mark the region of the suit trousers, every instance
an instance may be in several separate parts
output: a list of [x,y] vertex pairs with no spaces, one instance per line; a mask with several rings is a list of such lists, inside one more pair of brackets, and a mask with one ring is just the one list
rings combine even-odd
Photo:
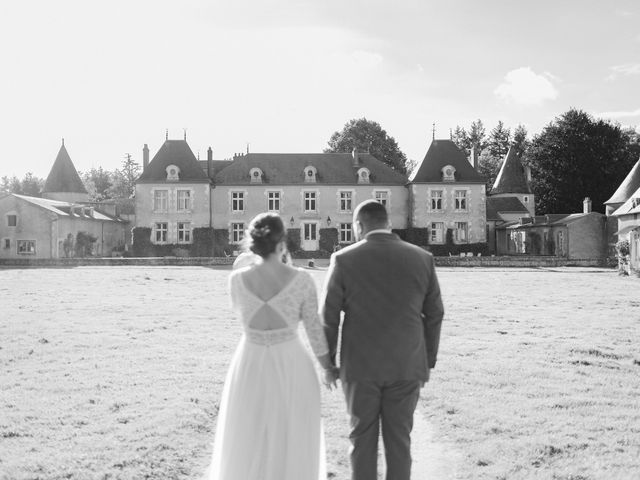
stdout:
[[423,380],[405,380],[403,381],[356,381],[342,382],[343,389],[350,418],[351,433],[349,437],[352,444],[350,455],[352,474],[352,480],[371,480],[377,478],[377,461],[379,430],[381,425],[387,467],[386,480],[409,480],[411,475],[411,441],[410,436],[413,425],[413,417]]

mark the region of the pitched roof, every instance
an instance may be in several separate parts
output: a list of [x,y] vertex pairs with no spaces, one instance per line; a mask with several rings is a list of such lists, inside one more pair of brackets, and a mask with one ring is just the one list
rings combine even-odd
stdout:
[[[215,174],[232,163],[232,160],[213,160],[212,163],[213,170],[211,178],[212,180],[215,176]],[[207,174],[208,170],[208,160],[198,160],[198,162],[205,173]]]
[[640,159],[639,159],[620,185],[611,198],[604,203],[605,205],[610,204],[621,204],[627,201],[631,196],[640,186]]
[[618,216],[630,214],[640,214],[640,186],[621,206],[612,213],[612,216]]
[[486,197],[486,212],[487,220],[501,220],[499,213],[528,213],[528,210],[517,197]]
[[438,183],[443,182],[442,177],[442,168],[448,165],[455,167],[455,178],[456,182],[465,183],[485,183],[486,179],[475,170],[468,160],[463,151],[458,148],[453,141],[446,139],[441,140],[433,140],[423,160],[413,176],[410,180],[413,183]]
[[72,207],[84,207],[88,208],[88,206],[80,204],[76,204],[68,202],[54,200],[38,197],[34,197],[16,194],[12,194],[13,196],[26,202],[61,216],[87,219],[91,220],[110,221],[119,222],[122,220],[110,216],[96,210],[94,210],[92,216],[81,215],[72,211]]
[[167,173],[166,168],[170,165],[176,165],[180,170],[179,177],[180,181],[198,182],[209,182],[208,177],[201,167],[189,146],[185,140],[166,140],[138,179],[139,183],[165,182],[167,179]]
[[51,170],[45,182],[43,192],[87,193],[82,181],[63,143],[58,153]]
[[491,190],[491,194],[512,193],[524,193],[528,194],[532,193],[525,175],[525,170],[514,148],[510,147],[503,161],[502,165]]
[[360,153],[358,165],[354,167],[352,154],[344,153],[250,153],[236,157],[231,164],[216,173],[215,182],[219,184],[250,184],[250,169],[259,167],[263,173],[262,182],[276,184],[305,184],[304,171],[305,167],[312,166],[317,170],[316,180],[320,184],[337,184],[352,185],[357,183],[357,173],[360,168],[365,167],[370,171],[370,184],[389,185],[404,185],[408,182],[406,176],[397,172],[370,154]]

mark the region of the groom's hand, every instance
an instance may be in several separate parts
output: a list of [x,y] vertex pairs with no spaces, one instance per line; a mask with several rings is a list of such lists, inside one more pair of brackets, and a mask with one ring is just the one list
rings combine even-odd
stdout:
[[339,377],[339,369],[336,367],[332,367],[324,370],[324,383],[326,387],[330,390],[337,387],[337,380]]

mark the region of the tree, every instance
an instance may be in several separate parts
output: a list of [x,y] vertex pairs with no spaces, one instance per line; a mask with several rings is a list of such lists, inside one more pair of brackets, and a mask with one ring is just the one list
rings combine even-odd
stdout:
[[527,139],[528,135],[527,129],[521,124],[515,128],[513,135],[513,147],[516,149],[516,153],[523,159],[529,146],[531,142]]
[[615,191],[638,159],[632,139],[620,126],[603,120],[597,120],[581,110],[570,109],[545,127],[541,133],[533,138],[525,158],[525,163],[530,166],[532,173],[532,186],[536,199],[536,210],[545,213],[568,213],[580,210],[584,197],[591,197],[595,211],[604,212],[604,203]]
[[377,122],[368,120],[364,118],[353,119],[346,123],[341,131],[337,131],[332,134],[328,142],[328,147],[323,151],[326,153],[350,153],[354,147],[363,152],[368,152],[391,167],[393,169],[404,174],[407,172],[407,157],[400,149],[395,139],[387,134],[387,132]]
[[89,198],[93,201],[102,201],[111,198],[109,191],[111,189],[113,182],[113,174],[110,172],[105,170],[101,167],[95,168],[95,167],[87,172],[80,173],[80,176],[86,189],[89,194]]
[[17,176],[8,177],[4,175],[0,181],[0,192],[20,194],[23,195],[39,197],[44,187],[45,181],[41,178],[36,176],[31,172],[27,172],[21,181]]
[[475,151],[479,154],[486,147],[485,128],[482,121],[479,119],[472,123],[468,131],[463,128],[464,127],[457,126],[451,136],[453,141],[466,155],[468,157],[470,156],[471,148],[475,148]]
[[478,158],[478,172],[487,179],[486,183],[487,193],[491,190],[502,165],[503,157],[495,156],[489,153],[488,149],[484,149]]
[[510,145],[511,135],[510,129],[506,128],[503,122],[499,121],[496,127],[490,131],[489,137],[486,143],[486,150],[488,150],[489,155],[501,159],[505,156],[508,151]]
[[133,198],[135,193],[135,183],[141,172],[141,168],[139,164],[132,160],[131,155],[127,154],[120,170],[116,169],[113,173],[113,184],[110,191],[112,198]]

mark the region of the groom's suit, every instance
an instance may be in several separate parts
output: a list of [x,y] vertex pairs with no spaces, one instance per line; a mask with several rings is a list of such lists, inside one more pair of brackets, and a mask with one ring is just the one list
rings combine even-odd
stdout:
[[[376,468],[379,425],[381,424],[387,465],[387,480],[409,480],[411,471],[410,438],[414,413],[421,386],[429,379],[429,370],[435,366],[444,311],[432,255],[418,247],[403,241],[395,234],[378,230],[368,234],[362,241],[333,254],[326,282],[322,307],[323,320],[331,357],[335,361],[340,340],[340,375],[351,420],[352,464],[353,480],[369,480],[377,478]],[[344,312],[341,340],[339,336],[341,312]]]

